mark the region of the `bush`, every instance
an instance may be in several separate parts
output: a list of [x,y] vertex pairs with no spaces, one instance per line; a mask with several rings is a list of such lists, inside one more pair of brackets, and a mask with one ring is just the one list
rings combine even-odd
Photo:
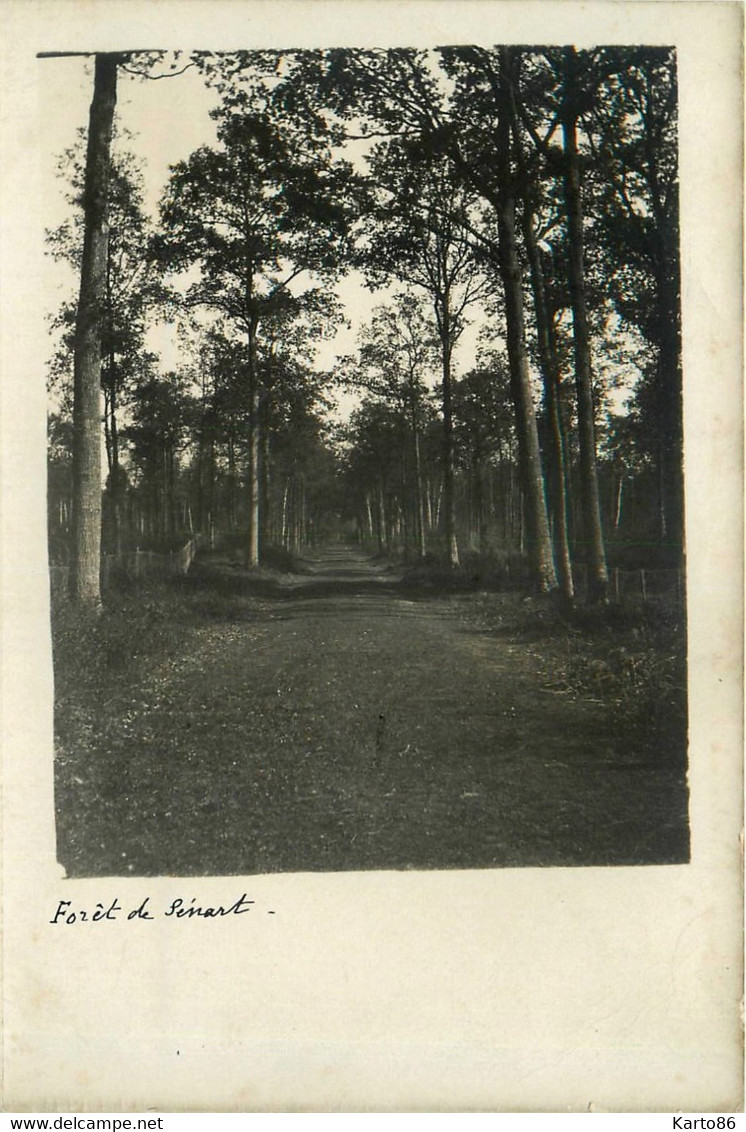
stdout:
[[548,689],[573,697],[590,699],[603,704],[621,733],[634,739],[637,746],[659,754],[682,757],[686,744],[687,682],[686,677],[686,628],[683,613],[679,608],[626,605],[567,609],[549,600],[507,593],[476,596],[470,611],[484,628],[503,636],[539,644]]
[[600,630],[600,620],[588,626],[588,619],[575,621],[575,629],[557,635],[552,664],[552,686],[573,696],[585,696],[603,703],[611,713],[620,731],[657,751],[683,753],[685,748],[687,699],[686,678],[686,642],[683,625],[637,618],[637,623],[625,624],[620,617],[605,620],[605,631]]
[[298,564],[293,554],[281,546],[265,545],[262,549],[260,557],[261,565],[266,568],[275,570],[281,573],[296,573],[298,570]]
[[190,618],[189,605],[180,580],[144,583],[122,578],[121,583],[107,591],[103,608],[98,615],[74,605],[64,594],[54,595],[52,603],[51,627],[57,687],[99,692],[113,673],[131,672],[142,663],[165,653],[178,642],[183,634],[183,623]]

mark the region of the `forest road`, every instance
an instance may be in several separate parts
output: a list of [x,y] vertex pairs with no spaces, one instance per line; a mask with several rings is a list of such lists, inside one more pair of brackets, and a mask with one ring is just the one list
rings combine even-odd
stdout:
[[395,571],[350,546],[338,544],[307,555],[298,573],[256,595],[237,568],[212,616],[193,628],[185,654],[166,659],[142,686],[146,710],[131,712],[126,734],[107,728],[109,776],[96,871],[126,870],[131,874],[221,875],[292,871],[657,863],[686,859],[686,790],[667,768],[631,759],[602,705],[549,691],[539,646],[479,629],[455,597],[405,587]]

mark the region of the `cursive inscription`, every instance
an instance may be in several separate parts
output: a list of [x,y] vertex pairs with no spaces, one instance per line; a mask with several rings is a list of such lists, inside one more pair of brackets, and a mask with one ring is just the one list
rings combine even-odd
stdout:
[[[70,900],[60,900],[49,923],[53,925],[69,925],[118,921],[151,921],[161,918],[169,918],[173,920],[194,919],[214,919],[239,916],[257,910],[255,901],[248,898],[248,893],[244,893],[231,903],[213,905],[198,903],[195,897],[187,900],[182,897],[176,897],[164,906],[155,907],[148,895],[125,913],[124,907],[116,897],[108,903],[104,901],[88,907],[77,906]],[[267,914],[274,915],[274,911],[267,909]]]

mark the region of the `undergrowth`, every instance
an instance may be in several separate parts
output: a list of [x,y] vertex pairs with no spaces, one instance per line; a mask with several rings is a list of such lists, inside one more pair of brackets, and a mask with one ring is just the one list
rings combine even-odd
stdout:
[[147,580],[121,577],[105,591],[101,612],[94,614],[77,607],[61,592],[53,593],[51,619],[57,701],[65,695],[101,697],[125,682],[147,677],[148,668],[165,656],[177,656],[188,647],[190,633],[206,624],[252,619],[263,607],[262,593],[268,588],[277,569],[261,568],[254,573],[240,568],[232,574],[211,569],[208,557],[194,566],[187,576]]
[[95,691],[108,683],[131,675],[157,657],[182,646],[185,625],[193,616],[186,587],[172,581],[148,583],[123,583],[107,592],[101,611],[97,614],[78,608],[61,594],[52,600],[51,623],[57,689],[71,688],[80,692]]
[[540,599],[525,598],[515,594],[495,595],[480,594],[476,599],[475,614],[483,627],[494,633],[526,643],[533,643],[545,669],[545,688],[561,695],[603,703],[622,732],[645,748],[681,757],[686,748],[687,706],[686,630],[683,612],[673,607],[633,604],[605,607],[579,607],[569,610]]

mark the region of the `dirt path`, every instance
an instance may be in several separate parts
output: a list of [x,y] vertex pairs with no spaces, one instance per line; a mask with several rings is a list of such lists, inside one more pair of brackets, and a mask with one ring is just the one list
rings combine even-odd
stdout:
[[265,590],[260,602],[238,586],[230,614],[197,627],[186,655],[165,660],[141,691],[144,707],[119,727],[106,724],[111,753],[97,787],[106,804],[94,846],[80,846],[68,869],[101,872],[216,874],[380,868],[444,868],[555,864],[612,864],[681,860],[686,856],[685,791],[672,772],[632,759],[610,729],[602,706],[565,699],[544,688],[539,660],[525,645],[491,636],[469,625],[449,597],[414,595],[402,589],[400,576],[352,548],[341,546],[318,551],[279,586]]

